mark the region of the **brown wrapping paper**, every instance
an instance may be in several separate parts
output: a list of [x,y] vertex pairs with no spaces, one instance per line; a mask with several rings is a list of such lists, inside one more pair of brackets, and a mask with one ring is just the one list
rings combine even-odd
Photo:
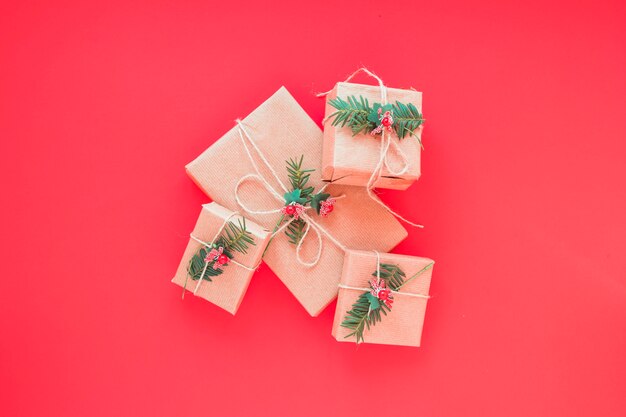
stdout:
[[[212,277],[212,282],[203,280],[196,294],[214,304],[233,314],[237,311],[249,284],[254,271],[242,267],[231,262],[223,268],[224,272],[220,275]],[[209,244],[232,212],[216,203],[204,204],[192,235]],[[250,246],[246,255],[239,252],[233,252],[233,260],[243,265],[253,268],[259,263],[270,236],[270,232],[261,226],[246,218],[246,229],[252,233],[255,242],[254,246]],[[191,296],[198,282],[187,278],[187,268],[190,260],[195,253],[202,248],[202,244],[191,238],[172,282],[182,287],[186,285],[186,289],[190,292],[186,295]],[[228,220],[236,223],[243,216],[235,215]]]
[[[324,183],[321,178],[322,132],[283,86],[278,91],[241,122],[261,150],[284,184],[289,184],[285,163],[286,159],[304,156],[303,168],[317,169],[311,175],[310,184],[318,190]],[[335,196],[345,194],[344,198],[338,200],[333,213],[325,219],[311,212],[314,219],[346,247],[364,249],[373,249],[386,252],[395,246],[406,237],[407,233],[400,223],[380,205],[370,199],[365,189],[346,186],[330,185],[326,191]],[[284,234],[279,234],[272,240],[264,257],[265,261],[311,315],[316,317],[336,296],[343,263],[344,252],[326,237],[322,236],[323,246],[320,262],[312,267],[305,267],[296,261],[295,246],[289,243]],[[239,128],[235,126],[186,167],[188,174],[209,196],[222,205],[239,210],[235,197],[235,186],[243,176],[255,172],[239,136]],[[249,208],[256,209],[278,209],[284,204],[278,201],[259,183],[245,182],[240,190],[240,197]],[[272,231],[279,218],[279,214],[242,214]],[[306,260],[312,259],[317,251],[317,239],[311,230],[303,244],[301,255]],[[267,169],[261,169],[264,175],[276,190],[282,190]],[[258,157],[254,156],[258,164],[263,165]]]
[[[343,127],[333,126],[331,120],[327,120],[324,127],[323,166],[322,176],[324,180],[342,184],[366,186],[380,158],[380,135],[374,137],[368,133],[361,133],[355,136],[347,125]],[[420,177],[420,155],[421,149],[418,139],[414,136],[407,136],[399,142],[395,133],[391,133],[393,141],[397,142],[407,158],[409,165],[408,171],[400,176],[394,176],[384,167],[379,179],[375,182],[374,187],[404,190]],[[344,82],[339,82],[326,97],[325,118],[337,110],[328,103],[339,96],[344,99],[351,95],[367,98],[371,105],[376,102],[381,102],[380,87]],[[390,104],[399,101],[406,104],[411,102],[422,112],[422,93],[418,91],[387,88],[387,97]],[[388,161],[393,171],[400,171],[403,166],[402,161],[391,146],[389,153]],[[421,138],[423,127],[419,127],[414,133]]]
[[[365,343],[411,346],[419,346],[420,342],[427,303],[427,299],[408,296],[401,294],[394,294],[394,299],[391,311],[372,327],[364,332],[364,339]],[[372,273],[376,271],[377,263],[376,254],[370,251],[361,251],[351,250],[346,252],[341,280],[341,284],[351,287],[364,288],[369,288],[369,283],[373,278]],[[352,330],[340,326],[346,315],[363,291],[354,289],[340,288],[332,330],[332,334],[338,341],[354,343],[356,339],[352,336],[345,338]],[[380,253],[381,263],[397,264],[405,273],[407,279],[429,264],[433,263],[432,259],[403,255]],[[400,292],[428,295],[433,268],[430,268],[401,288]]]

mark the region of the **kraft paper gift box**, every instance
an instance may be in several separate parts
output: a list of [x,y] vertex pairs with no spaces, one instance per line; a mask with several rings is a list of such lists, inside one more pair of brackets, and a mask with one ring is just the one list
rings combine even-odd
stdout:
[[[205,248],[205,253],[211,250],[204,243],[211,244],[215,238],[226,234],[225,229],[229,228],[228,223],[239,226],[244,221],[243,217],[214,202],[203,206],[199,217],[172,282],[199,296],[233,314],[237,311],[248,287],[255,268],[261,261],[262,255],[270,236],[270,232],[252,221],[245,219],[245,229],[249,232],[254,244],[249,244],[245,254],[231,248],[232,259],[224,265],[219,267],[223,272],[218,275],[210,276],[205,270],[205,275],[212,280],[202,279],[193,280],[187,271],[191,260],[201,249]],[[201,256],[197,259],[198,265],[196,272],[200,270],[199,278],[205,266]],[[210,262],[206,269],[213,268],[215,262]]]
[[[363,333],[364,342],[369,343],[410,346],[420,346],[421,337],[434,261],[426,258],[404,255],[381,253],[380,258],[381,264],[397,265],[405,274],[404,280],[406,284],[399,289],[399,293],[391,293],[393,297],[391,309],[386,314],[381,314],[381,320],[368,328],[365,326]],[[332,331],[332,335],[340,342],[356,342],[355,336],[349,336],[354,330],[342,326],[348,313],[361,294],[365,293],[370,288],[370,282],[376,281],[377,258],[376,254],[370,251],[363,251],[351,250],[346,253]],[[381,272],[385,272],[385,268],[381,267]],[[390,287],[387,280],[386,288]]]
[[[235,188],[243,177],[256,173],[253,160],[263,176],[273,188],[283,194],[280,185],[254,147],[258,148],[283,184],[289,184],[286,160],[304,155],[303,168],[315,169],[310,175],[309,185],[318,191],[324,184],[320,173],[323,134],[320,129],[299,105],[285,88],[281,88],[242,121],[243,127],[255,144],[249,142],[239,126],[235,126],[186,167],[188,173],[200,188],[216,202],[233,209],[242,210],[236,198]],[[371,199],[364,188],[331,185],[324,191],[334,196],[345,195],[337,201],[334,211],[327,217],[310,215],[332,238],[321,231],[321,250],[319,262],[313,266],[302,265],[296,258],[296,248],[282,232],[271,240],[263,259],[312,316],[317,316],[336,296],[343,263],[345,247],[388,251],[404,239],[407,233],[403,226],[381,206]],[[286,201],[279,201],[261,182],[252,180],[242,182],[238,200],[251,209],[274,210],[284,207]],[[312,261],[320,247],[315,231],[311,230],[303,241],[300,254],[303,261]],[[263,214],[242,211],[246,217],[273,231],[275,226],[281,213]]]
[[[368,132],[362,132],[354,135],[349,126],[332,126],[332,120],[328,117],[338,110],[328,102],[338,97],[346,100],[351,96],[367,98],[371,107],[375,103],[381,103],[381,92],[380,87],[339,81],[326,97],[324,130],[323,163],[322,175],[324,180],[342,184],[362,186],[367,186],[380,158],[381,135],[372,135]],[[422,125],[414,131],[414,135],[408,135],[399,140],[395,132],[387,133],[405,155],[408,168],[404,174],[398,175],[391,173],[384,165],[377,181],[373,185],[373,187],[404,190],[420,177],[420,162]],[[386,88],[388,104],[393,104],[397,101],[406,104],[411,103],[422,113],[422,93],[416,91],[391,88]],[[400,172],[405,164],[392,144],[388,152],[388,162],[394,172]]]

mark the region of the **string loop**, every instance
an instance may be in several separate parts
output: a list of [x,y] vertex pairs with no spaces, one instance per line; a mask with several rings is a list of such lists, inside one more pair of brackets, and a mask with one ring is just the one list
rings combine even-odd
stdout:
[[[246,175],[241,178],[236,185],[234,190],[236,203],[245,211],[252,214],[261,214],[263,215],[280,213],[285,198],[273,187],[262,173],[252,154],[251,148],[252,148],[272,175],[284,192],[288,192],[286,187],[278,175],[256,143],[252,138],[244,126],[241,120],[237,119],[238,133],[247,155],[253,166],[255,173]],[[306,267],[312,267],[316,265],[321,258],[323,247],[323,243],[322,234],[329,238],[328,239],[345,252],[348,248],[340,242],[324,228],[316,222],[306,213],[312,207],[304,207],[305,211],[299,216],[306,221],[307,225],[305,230],[301,238],[296,246],[296,258],[299,263]],[[249,181],[255,181],[261,183],[265,189],[275,200],[281,204],[281,208],[265,210],[255,209],[248,207],[242,200],[240,196],[240,188],[242,184]],[[301,255],[301,250],[304,242],[311,231],[314,233],[318,243],[316,255],[309,261],[304,260]],[[280,233],[294,221],[294,216],[282,225],[272,234],[271,238]],[[319,192],[323,192],[327,185],[324,185]],[[342,195],[333,198],[338,199],[346,196]]]

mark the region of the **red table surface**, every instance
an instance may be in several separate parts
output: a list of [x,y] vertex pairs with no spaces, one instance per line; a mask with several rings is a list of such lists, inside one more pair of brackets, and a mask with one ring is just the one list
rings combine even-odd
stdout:
[[[4,2],[0,7],[0,183],[2,189],[0,292],[0,416],[358,416],[625,416],[626,407],[626,12],[624,1],[542,2],[376,2],[370,1],[257,3],[176,1]],[[185,174],[184,166],[283,84],[319,124],[323,116],[323,102],[312,93],[328,89],[363,63],[394,87],[414,87],[424,92],[425,128],[422,178],[405,192],[385,190],[381,198],[427,228],[414,231],[394,252],[428,256],[436,261],[421,348],[337,343],[330,335],[335,303],[316,318],[311,318],[265,265],[255,277],[236,317],[196,297],[181,298],[181,289],[170,283],[202,204],[209,201]]]

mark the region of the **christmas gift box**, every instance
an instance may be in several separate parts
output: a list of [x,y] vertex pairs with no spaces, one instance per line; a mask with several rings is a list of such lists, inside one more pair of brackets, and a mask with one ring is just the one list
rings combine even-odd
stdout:
[[421,138],[424,120],[422,114],[422,93],[414,90],[407,90],[385,87],[379,78],[365,69],[356,72],[363,71],[379,80],[379,86],[364,85],[347,82],[339,82],[330,92],[319,95],[326,95],[322,176],[324,180],[333,181],[338,184],[343,184],[404,190],[420,177],[420,166]]
[[317,315],[336,297],[346,247],[389,251],[407,236],[406,230],[381,204],[380,200],[373,201],[364,188],[327,184],[322,181],[320,171],[323,133],[283,86],[266,101],[243,120],[235,122],[235,126],[186,167],[188,173],[201,189],[215,201],[227,207],[242,210],[245,216],[274,232],[263,259],[313,317]]
[[336,310],[333,324],[332,335],[339,341],[362,342],[392,345],[419,346],[420,342],[434,261],[426,258],[368,251],[349,250],[346,254],[342,273]]
[[214,202],[202,206],[201,212],[175,276],[171,281],[183,288],[183,298],[185,291],[190,291],[195,295],[203,298],[233,314],[237,311],[256,267],[260,264],[263,252],[270,237],[270,232],[261,226]]

